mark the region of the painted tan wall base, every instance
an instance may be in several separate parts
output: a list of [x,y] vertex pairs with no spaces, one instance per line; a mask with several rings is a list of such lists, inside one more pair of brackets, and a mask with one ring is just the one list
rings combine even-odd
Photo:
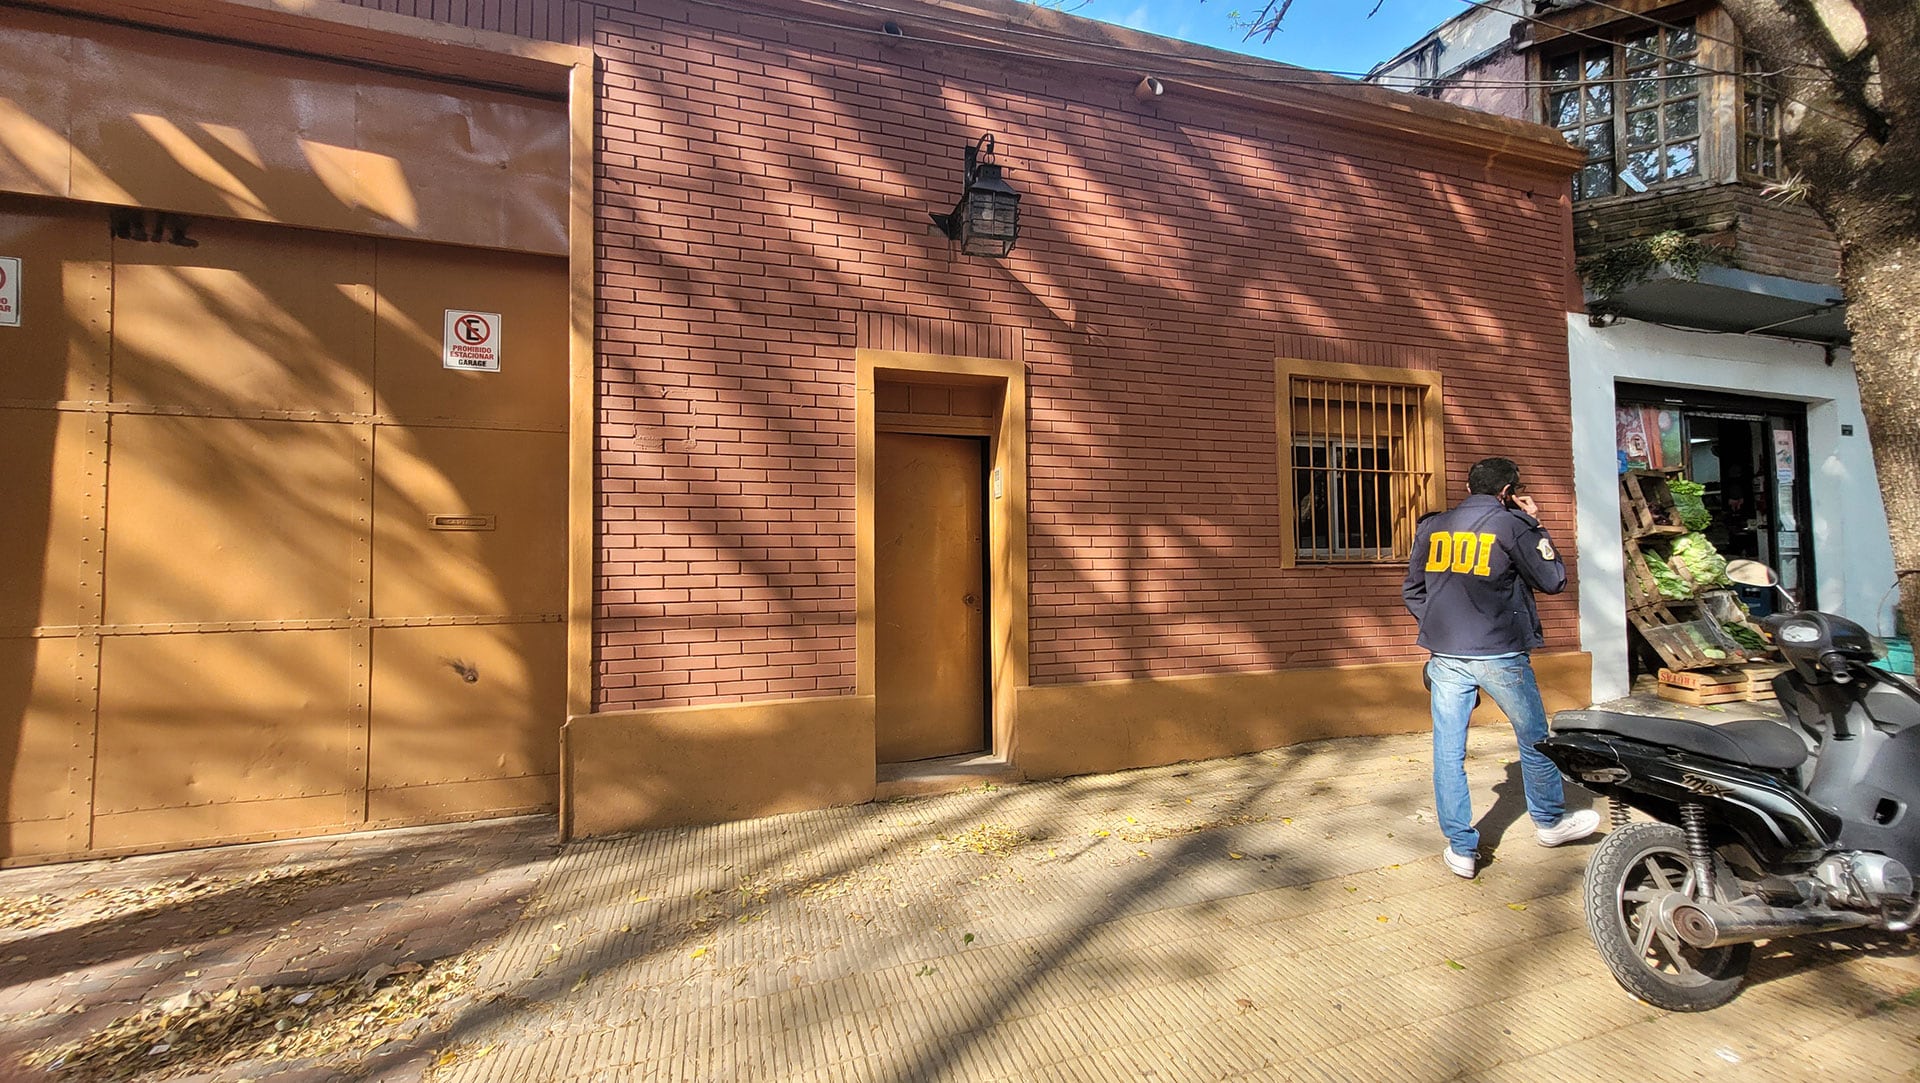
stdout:
[[[1322,738],[1412,732],[1428,728],[1430,717],[1420,662],[1020,688],[1010,760],[1025,778],[1047,778],[1118,770],[1234,755]],[[1591,657],[1585,651],[1535,655],[1534,663],[1548,711],[1589,705]],[[1475,723],[1497,722],[1505,717],[1488,701],[1475,713]]]
[[[569,838],[748,818],[866,802],[875,796],[874,697],[852,696],[575,715],[563,729],[562,835]],[[1381,665],[1020,688],[1012,751],[1013,766],[1026,778],[1062,777],[1233,755],[1323,738],[1411,732],[1428,728],[1429,713],[1418,662]],[[1536,655],[1535,665],[1549,712],[1589,704],[1590,656],[1583,652]],[[1475,715],[1476,723],[1496,723],[1503,718],[1489,701]]]
[[711,823],[865,802],[873,798],[876,782],[873,696],[848,696],[591,714],[572,717],[563,729],[563,837],[581,837],[668,826]]

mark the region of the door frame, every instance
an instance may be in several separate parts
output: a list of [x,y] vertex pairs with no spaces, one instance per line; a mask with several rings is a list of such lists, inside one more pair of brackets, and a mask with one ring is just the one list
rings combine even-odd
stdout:
[[1784,506],[1793,512],[1800,536],[1798,583],[1781,585],[1792,588],[1798,604],[1805,608],[1817,608],[1819,545],[1813,523],[1807,403],[1801,400],[1750,393],[1732,393],[1701,389],[1642,384],[1626,380],[1615,380],[1615,407],[1638,406],[1672,410],[1681,415],[1684,434],[1685,417],[1691,414],[1758,422],[1763,433],[1772,434],[1774,419],[1784,420],[1792,433],[1796,459],[1795,477],[1782,494],[1778,481],[1770,473],[1768,489],[1775,497],[1769,530],[1774,539],[1773,558],[1778,560],[1779,507]]
[[1016,690],[1029,683],[1028,630],[1029,590],[1027,516],[1026,384],[1024,363],[1015,360],[863,349],[856,351],[856,696],[874,696],[877,686],[876,594],[876,517],[877,384],[883,377],[995,388],[1001,401],[987,437],[986,534],[988,619],[987,642],[989,755],[1004,758],[1011,746]]

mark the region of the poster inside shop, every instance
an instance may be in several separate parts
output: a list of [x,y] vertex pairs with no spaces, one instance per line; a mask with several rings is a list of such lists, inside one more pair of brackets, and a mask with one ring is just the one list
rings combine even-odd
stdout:
[[1777,482],[1783,485],[1791,484],[1796,479],[1797,467],[1794,434],[1791,430],[1779,429],[1773,431],[1774,451],[1774,462]]
[[1616,410],[1616,445],[1622,469],[1658,469],[1671,466],[1682,466],[1683,440],[1680,411],[1638,406],[1618,406]]

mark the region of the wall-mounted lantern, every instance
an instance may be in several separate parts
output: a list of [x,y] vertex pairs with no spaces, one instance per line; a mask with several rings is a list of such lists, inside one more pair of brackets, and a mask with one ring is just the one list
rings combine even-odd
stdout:
[[935,224],[951,239],[958,240],[963,251],[970,255],[1002,257],[1012,251],[1018,236],[1020,194],[1004,181],[999,164],[993,163],[994,138],[984,134],[976,145],[965,148],[965,187],[951,214],[930,214]]

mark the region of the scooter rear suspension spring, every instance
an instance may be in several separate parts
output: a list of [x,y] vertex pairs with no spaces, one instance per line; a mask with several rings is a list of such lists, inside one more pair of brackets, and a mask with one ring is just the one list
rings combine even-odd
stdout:
[[1610,827],[1616,829],[1626,826],[1631,820],[1631,807],[1623,801],[1617,798],[1610,798],[1608,802],[1609,809]]
[[1683,829],[1697,887],[1696,898],[1712,899],[1717,895],[1712,853],[1707,836],[1706,812],[1698,803],[1684,803],[1680,809]]

